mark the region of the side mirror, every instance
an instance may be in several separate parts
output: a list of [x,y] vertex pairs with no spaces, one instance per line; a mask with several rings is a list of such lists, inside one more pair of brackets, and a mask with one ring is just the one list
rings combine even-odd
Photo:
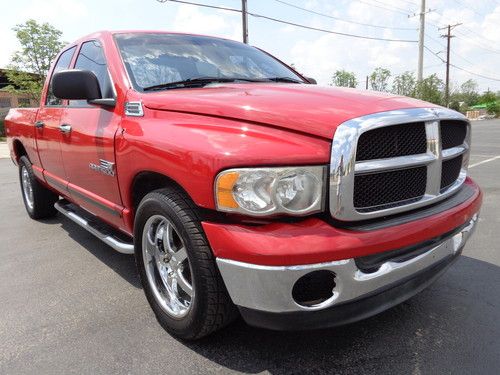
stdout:
[[80,70],[75,69],[71,70],[63,70],[54,74],[52,80],[52,89],[55,96],[60,99],[79,100],[89,100],[102,99],[102,96],[98,80],[96,76],[93,72],[86,70]]
[[314,78],[308,77],[303,77],[311,84],[317,84],[317,82]]

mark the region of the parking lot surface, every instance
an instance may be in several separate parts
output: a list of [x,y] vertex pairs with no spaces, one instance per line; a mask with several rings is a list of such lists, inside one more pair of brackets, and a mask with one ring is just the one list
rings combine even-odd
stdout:
[[16,169],[8,158],[0,161],[0,374],[100,374],[129,373],[137,374],[234,373],[326,373],[497,374],[500,367],[500,120],[473,122],[473,142],[470,175],[478,181],[485,194],[479,227],[458,262],[432,286],[405,303],[364,321],[335,329],[310,332],[280,333],[252,328],[239,321],[219,333],[195,343],[182,342],[173,338],[160,327],[146,301],[137,276],[133,257],[117,253],[62,216],[42,222],[30,220],[23,207]]

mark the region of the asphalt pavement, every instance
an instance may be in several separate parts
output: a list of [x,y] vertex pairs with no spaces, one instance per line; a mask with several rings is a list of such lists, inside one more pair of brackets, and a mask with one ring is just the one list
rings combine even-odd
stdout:
[[146,301],[137,276],[133,257],[117,253],[62,216],[40,222],[30,220],[23,207],[16,169],[9,159],[0,159],[0,374],[113,374],[258,373],[326,373],[497,374],[500,368],[500,120],[473,122],[473,143],[470,174],[479,182],[485,194],[479,227],[459,260],[432,286],[405,303],[364,321],[339,328],[312,332],[280,333],[250,327],[239,321],[220,332],[196,343],[187,343],[174,339],[160,327]]

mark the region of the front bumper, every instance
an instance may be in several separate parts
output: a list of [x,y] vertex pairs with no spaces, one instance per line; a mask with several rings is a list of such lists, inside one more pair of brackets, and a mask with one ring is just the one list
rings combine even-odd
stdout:
[[[478,218],[476,213],[467,223],[456,229],[429,248],[428,241],[421,245],[426,247],[424,252],[404,261],[390,260],[381,263],[376,271],[368,273],[358,268],[354,258],[323,263],[291,266],[265,266],[218,258],[217,263],[229,293],[234,303],[239,306],[242,315],[249,324],[274,329],[306,329],[335,326],[348,323],[369,317],[406,300],[432,283],[457,257],[476,226]],[[327,270],[335,273],[335,286],[331,297],[316,305],[304,306],[296,302],[291,294],[294,284],[303,276],[317,270]]]

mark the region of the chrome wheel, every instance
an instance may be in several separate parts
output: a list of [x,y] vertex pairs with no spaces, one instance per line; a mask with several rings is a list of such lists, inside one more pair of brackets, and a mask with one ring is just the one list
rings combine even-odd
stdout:
[[192,275],[186,248],[180,236],[171,221],[160,215],[154,215],[148,219],[143,229],[142,244],[142,255],[148,282],[158,303],[165,312],[173,318],[180,319],[188,313],[194,299],[194,291],[192,285]]
[[30,176],[27,168],[23,165],[21,168],[21,180],[23,193],[27,206],[31,209],[33,209],[34,205],[34,200],[33,187],[32,185]]

